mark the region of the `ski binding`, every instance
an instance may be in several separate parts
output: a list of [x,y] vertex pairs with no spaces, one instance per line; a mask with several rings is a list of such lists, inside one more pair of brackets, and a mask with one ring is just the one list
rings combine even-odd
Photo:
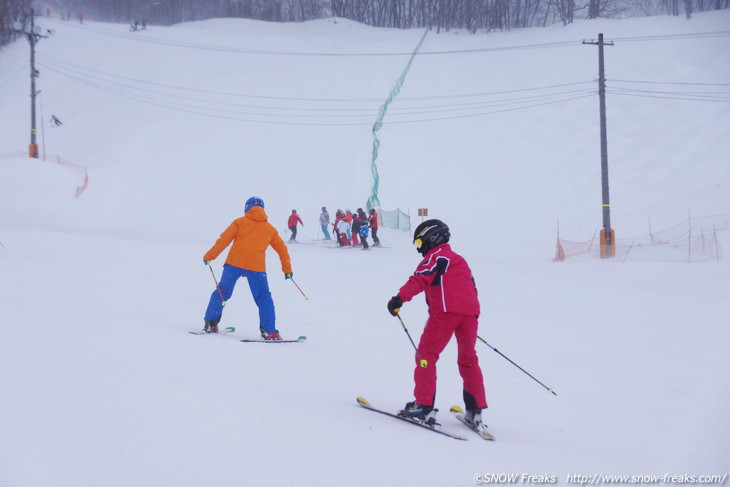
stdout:
[[485,440],[493,441],[496,439],[491,433],[487,431],[486,426],[476,427],[465,420],[464,411],[461,407],[455,405],[450,408],[450,412],[461,422],[472,430]]
[[[218,334],[222,334],[235,332],[235,327],[226,327],[220,330],[219,330]],[[210,334],[214,335],[217,333],[210,333],[203,329],[204,330],[196,331],[189,331],[190,334],[199,335],[206,335]]]
[[415,420],[397,415],[374,407],[363,397],[357,397],[356,399],[358,404],[362,407],[369,410],[394,418],[420,427],[458,440],[466,440],[468,439],[433,426],[430,426]]
[[299,336],[298,338],[294,339],[271,340],[257,339],[243,339],[239,341],[247,343],[301,343],[307,340],[307,336]]

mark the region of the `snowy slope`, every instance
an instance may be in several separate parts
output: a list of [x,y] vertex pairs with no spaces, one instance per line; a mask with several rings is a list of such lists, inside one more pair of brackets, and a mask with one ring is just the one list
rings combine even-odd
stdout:
[[[79,175],[61,166],[11,155],[28,147],[28,44],[22,40],[0,51],[0,154],[0,204],[0,304],[5,332],[0,342],[0,486],[326,486],[367,485],[471,486],[477,474],[545,474],[566,485],[570,474],[723,475],[728,472],[730,379],[727,354],[730,274],[727,259],[699,264],[616,262],[552,263],[557,221],[566,238],[588,239],[601,224],[596,47],[580,44],[601,32],[616,43],[605,51],[610,88],[625,87],[625,80],[675,83],[648,86],[648,90],[728,92],[730,36],[686,35],[728,30],[730,11],[717,11],[686,19],[666,17],[578,22],[569,26],[486,34],[429,33],[384,121],[378,161],[383,208],[425,208],[451,225],[453,247],[470,261],[482,300],[481,336],[558,393],[556,398],[481,343],[479,350],[490,406],[484,417],[498,440],[458,442],[361,410],[353,398],[363,394],[375,405],[395,410],[411,399],[413,351],[404,332],[384,307],[419,261],[408,234],[382,230],[383,248],[367,252],[334,250],[316,241],[319,209],[363,207],[371,189],[372,124],[424,32],[368,28],[342,19],[296,24],[214,20],[130,33],[125,25],[38,20],[56,33],[38,44],[40,141],[44,151],[88,168],[89,188],[75,200]],[[614,94],[607,101],[613,226],[620,237],[645,234],[648,217],[655,228],[669,227],[688,216],[730,213],[729,103]],[[304,219],[299,245],[289,245],[296,279],[309,300],[282,278],[275,252],[267,260],[279,328],[285,336],[308,335],[306,344],[267,346],[237,342],[257,333],[256,308],[243,282],[227,305],[223,324],[239,328],[234,335],[195,337],[185,332],[198,328],[214,283],[201,257],[253,194],[264,198],[270,219],[284,234],[286,218],[294,207]],[[469,434],[445,411],[462,397],[453,342],[440,358],[438,405],[443,427]],[[426,317],[425,303],[418,298],[401,315],[416,338]],[[50,127],[50,114],[58,115],[65,125]],[[727,250],[730,244],[726,230],[717,234]],[[220,278],[222,256],[212,266]]]

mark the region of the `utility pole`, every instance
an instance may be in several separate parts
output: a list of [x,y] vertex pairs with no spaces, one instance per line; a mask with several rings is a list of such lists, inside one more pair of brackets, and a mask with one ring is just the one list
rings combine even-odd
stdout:
[[29,29],[26,30],[26,22],[15,24],[15,30],[22,33],[26,37],[31,47],[30,64],[31,92],[31,138],[29,148],[29,157],[38,158],[39,154],[38,145],[36,139],[37,132],[36,127],[36,97],[39,92],[36,91],[35,80],[39,74],[35,67],[35,47],[40,38],[47,37],[40,34],[40,28],[37,28],[34,23],[34,11],[30,8],[29,19]]
[[598,33],[598,41],[583,41],[583,44],[597,45],[599,53],[599,107],[600,129],[601,161],[603,226],[600,239],[601,244],[600,249],[602,258],[612,257],[615,256],[615,238],[614,231],[611,226],[608,175],[607,137],[606,118],[605,83],[604,54],[604,45],[614,46],[613,42],[604,43],[603,33]]

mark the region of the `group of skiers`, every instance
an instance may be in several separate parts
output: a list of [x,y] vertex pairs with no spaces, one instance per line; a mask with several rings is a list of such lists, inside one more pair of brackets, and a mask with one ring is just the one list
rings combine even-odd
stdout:
[[[335,220],[333,224],[333,230],[339,246],[344,247],[362,247],[362,250],[369,250],[369,245],[367,239],[372,232],[373,246],[380,246],[380,241],[377,234],[379,226],[378,221],[378,216],[375,209],[371,209],[368,216],[361,207],[354,213],[349,210],[344,211],[340,209],[336,210]],[[328,229],[330,222],[330,217],[326,207],[322,207],[319,222],[323,232],[325,240],[332,240],[329,233]]]
[[[454,252],[449,245],[450,228],[440,220],[433,219],[422,222],[413,233],[413,244],[423,258],[407,281],[387,303],[388,313],[399,318],[400,308],[421,292],[425,293],[429,315],[415,353],[414,387],[414,400],[408,402],[398,415],[434,427],[438,425],[435,418],[436,362],[453,335],[457,340],[459,372],[462,378],[466,421],[476,428],[486,428],[482,421],[481,412],[487,408],[483,378],[476,351],[477,332],[480,307],[476,286],[470,268],[464,258]],[[270,246],[278,253],[285,279],[293,279],[292,265],[287,247],[274,226],[268,222],[263,199],[253,196],[245,202],[244,216],[233,221],[216,242],[202,257],[207,266],[232,244],[223,269],[222,278],[211,295],[204,317],[204,331],[217,334],[224,306],[231,297],[237,280],[245,275],[259,312],[259,328],[263,341],[282,341],[276,326],[274,303],[269,289],[266,268],[266,250]],[[373,228],[373,238],[377,246],[377,213],[372,209],[368,217],[360,207],[356,213],[337,210],[334,226],[340,245],[357,245],[359,235],[363,243],[363,249],[367,248],[367,228]],[[328,240],[329,218],[326,207],[322,207],[320,223]],[[301,221],[294,209],[288,223],[295,228]]]
[[[139,30],[140,24],[139,20],[133,19],[130,22],[130,31],[135,31]],[[142,29],[146,31],[146,28],[147,22],[145,18],[142,18],[141,25]]]
[[[349,210],[337,210],[332,228],[339,246],[344,247],[362,247],[362,250],[369,250],[369,245],[367,239],[372,231],[373,246],[380,246],[378,235],[378,216],[375,209],[371,209],[368,217],[362,208],[358,208],[354,213]],[[287,221],[288,230],[291,234],[289,242],[296,242],[298,224],[304,225],[296,210],[293,209]],[[324,236],[323,240],[332,240],[329,232],[330,222],[330,216],[327,208],[322,206],[319,223]]]

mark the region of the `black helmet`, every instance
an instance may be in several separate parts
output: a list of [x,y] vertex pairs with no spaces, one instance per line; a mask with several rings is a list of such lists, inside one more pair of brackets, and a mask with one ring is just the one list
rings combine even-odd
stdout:
[[427,252],[439,245],[448,242],[450,238],[450,234],[448,226],[440,220],[432,219],[423,222],[419,224],[414,233],[413,243],[415,244],[419,253],[425,256]]

